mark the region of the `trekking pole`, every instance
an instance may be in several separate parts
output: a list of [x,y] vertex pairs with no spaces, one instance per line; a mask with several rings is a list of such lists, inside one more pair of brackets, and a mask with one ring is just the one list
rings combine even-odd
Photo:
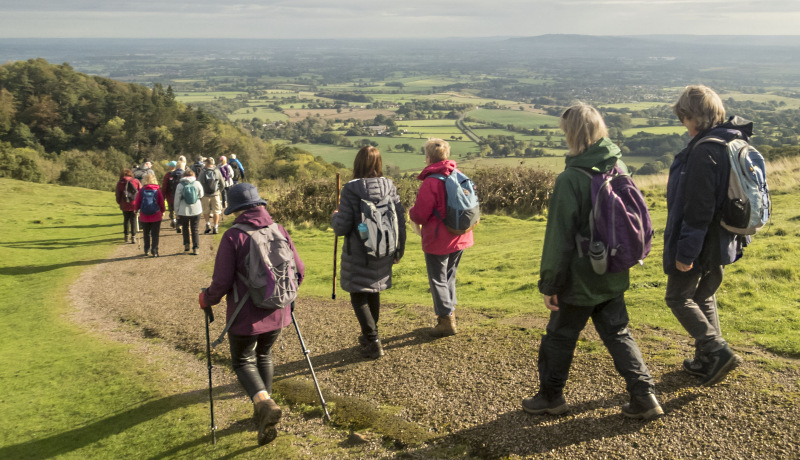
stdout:
[[327,404],[323,396],[314,371],[309,355],[310,351],[306,347],[293,312],[294,308],[294,302],[291,303],[291,317],[296,331],[307,363],[311,373],[314,384],[324,412],[324,419],[329,422],[331,418],[328,412]]
[[212,374],[213,365],[211,359],[210,346],[209,323],[214,322],[214,316],[210,306],[204,309],[205,315],[205,323],[207,359],[209,386],[210,411],[211,425],[212,445],[216,444],[216,428],[214,417],[214,412]]
[[[333,271],[332,294],[332,299],[335,300],[336,298],[336,274],[337,262],[338,240],[338,236],[335,235],[335,241],[333,257]],[[340,194],[341,182],[340,173],[337,172],[336,177],[337,181],[336,188],[336,205],[338,209],[340,198]]]

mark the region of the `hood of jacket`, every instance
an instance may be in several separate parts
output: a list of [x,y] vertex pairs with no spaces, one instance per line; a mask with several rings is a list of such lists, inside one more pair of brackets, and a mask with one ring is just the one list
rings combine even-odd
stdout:
[[142,189],[153,189],[157,190],[161,187],[157,184],[149,184],[144,186],[143,185]]
[[566,157],[565,163],[567,167],[576,167],[586,169],[591,169],[600,172],[605,172],[613,168],[613,167],[621,157],[621,153],[619,147],[608,138],[604,137],[579,155]]
[[727,142],[737,138],[743,139],[749,142],[753,132],[753,122],[738,116],[732,116],[725,122],[715,126],[695,136],[690,143],[690,148],[699,140],[708,136],[715,136],[721,138]]
[[193,176],[186,176],[181,178],[180,182],[184,184],[188,184],[193,182],[197,179]]
[[418,177],[419,180],[423,180],[432,174],[441,174],[445,176],[449,176],[456,168],[456,162],[452,160],[445,160],[429,165],[425,168],[423,170]]
[[361,199],[374,202],[380,201],[390,193],[391,189],[391,182],[386,177],[377,177],[373,178],[364,178],[354,179],[350,181],[348,187]]
[[262,228],[272,224],[274,222],[271,216],[263,206],[256,206],[245,211],[235,219],[234,224],[248,224],[258,228]]

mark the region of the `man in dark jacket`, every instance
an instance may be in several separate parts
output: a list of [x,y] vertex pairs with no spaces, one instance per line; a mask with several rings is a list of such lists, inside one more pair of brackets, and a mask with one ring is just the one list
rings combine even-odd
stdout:
[[196,162],[190,166],[190,169],[194,172],[196,177],[199,179],[200,175],[200,173],[205,166],[204,159],[204,157],[200,155],[196,157]]
[[672,109],[687,129],[691,139],[687,147],[676,156],[670,168],[667,190],[668,217],[664,235],[663,269],[668,276],[665,301],[681,324],[694,339],[696,349],[694,359],[685,359],[683,366],[687,372],[702,378],[701,385],[709,386],[720,382],[741,362],[741,358],[733,352],[721,334],[715,294],[722,282],[725,265],[732,263],[739,258],[745,241],[720,226],[720,214],[727,192],[730,162],[724,145],[709,142],[697,143],[703,138],[710,135],[729,141],[736,138],[748,140],[752,133],[752,123],[736,116],[725,122],[725,109],[719,96],[709,88],[700,85],[687,87]]

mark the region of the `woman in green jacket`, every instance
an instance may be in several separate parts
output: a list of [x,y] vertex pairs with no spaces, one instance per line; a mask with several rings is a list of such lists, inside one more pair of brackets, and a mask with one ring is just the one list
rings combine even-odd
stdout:
[[622,408],[623,414],[630,417],[649,419],[664,413],[653,393],[654,384],[638,347],[627,328],[629,321],[623,294],[630,284],[628,270],[617,273],[595,274],[588,257],[579,255],[576,241],[579,236],[589,237],[589,217],[591,209],[591,179],[585,172],[601,173],[612,169],[616,163],[623,170],[628,171],[620,159],[620,150],[607,136],[607,128],[599,112],[589,105],[579,103],[567,109],[562,115],[560,122],[569,150],[566,159],[566,169],[557,177],[550,201],[540,272],[539,289],[543,296],[545,306],[552,312],[540,347],[538,363],[540,387],[536,395],[522,401],[524,411],[535,414],[561,414],[568,410],[563,393],[579,335],[590,317],[597,331],[611,355],[617,370],[625,378],[631,398]]

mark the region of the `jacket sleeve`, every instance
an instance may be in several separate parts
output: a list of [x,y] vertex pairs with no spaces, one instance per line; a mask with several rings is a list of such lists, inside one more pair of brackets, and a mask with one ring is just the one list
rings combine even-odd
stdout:
[[286,230],[286,229],[279,225],[278,226],[282,234],[286,237],[293,252],[297,271],[298,287],[304,279],[305,275],[305,267],[304,263],[300,258],[296,248],[290,236]]
[[180,207],[182,199],[183,183],[179,183],[176,188],[174,197],[173,198],[173,207],[176,211],[180,210]]
[[557,179],[550,200],[547,222],[540,267],[540,279],[538,285],[540,292],[545,295],[560,295],[569,280],[570,264],[577,255],[575,238],[578,230],[580,193],[575,184],[563,172]]
[[142,198],[141,193],[141,189],[138,189],[134,202],[134,210],[139,211],[141,206],[141,202]]
[[211,285],[205,291],[205,303],[210,306],[218,304],[225,295],[233,289],[233,285],[236,279],[236,273],[237,269],[236,260],[237,260],[236,247],[233,235],[237,235],[239,232],[226,232],[220,240],[219,246],[216,255]]
[[683,220],[680,226],[680,236],[677,243],[677,251],[676,260],[687,265],[692,264],[698,257],[702,249],[710,225],[715,217],[716,211],[716,204],[719,187],[718,181],[720,164],[721,159],[715,158],[713,149],[722,149],[722,146],[703,144],[691,152],[687,160],[685,183],[685,194],[687,198],[684,208]]
[[169,184],[169,177],[171,176],[171,172],[167,172],[162,180],[161,190],[168,190]]
[[225,181],[221,171],[218,167],[216,170],[216,174],[218,182],[218,191],[221,191],[225,189]]
[[191,183],[196,187],[196,188],[198,191],[198,199],[202,198],[204,195],[204,190],[202,186],[200,185],[199,181],[196,180]]
[[157,198],[160,210],[162,213],[166,212],[165,202],[165,198],[160,188],[157,193]]
[[395,256],[396,260],[401,260],[404,254],[406,239],[406,228],[405,211],[396,188],[392,183],[391,193],[392,199],[395,205],[398,221],[398,235],[397,248]]
[[331,225],[336,235],[341,236],[350,234],[356,226],[355,222],[357,209],[356,205],[361,201],[346,183],[342,189],[338,211],[331,217]]
[[118,205],[121,205],[123,201],[123,195],[124,185],[122,181],[118,181],[115,191],[116,201]]
[[[422,183],[419,190],[415,203],[409,211],[409,216],[412,221],[420,225],[427,223],[434,215],[433,210],[439,206],[439,186],[440,180],[435,178],[427,177]],[[441,187],[443,191],[444,186],[442,183]]]

